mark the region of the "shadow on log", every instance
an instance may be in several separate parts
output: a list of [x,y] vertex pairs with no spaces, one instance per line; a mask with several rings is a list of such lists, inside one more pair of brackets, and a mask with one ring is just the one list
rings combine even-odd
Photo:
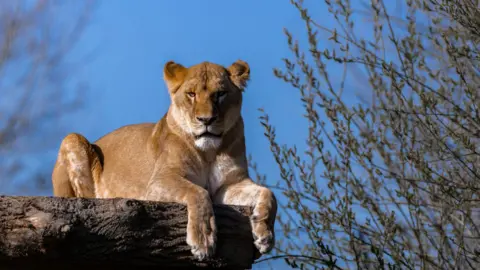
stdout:
[[145,269],[249,269],[258,253],[254,246],[248,216],[252,209],[246,207],[213,205],[218,229],[216,254],[214,258],[201,262],[194,259],[186,242],[187,211],[185,206],[172,203],[163,203],[125,199],[95,199],[73,198],[0,196],[0,270],[27,269],[116,269],[120,268]]

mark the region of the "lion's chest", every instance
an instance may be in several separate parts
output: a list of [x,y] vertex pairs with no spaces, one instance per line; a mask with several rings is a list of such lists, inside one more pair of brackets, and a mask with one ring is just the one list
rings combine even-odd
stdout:
[[215,160],[215,161],[203,167],[202,171],[200,173],[192,174],[190,179],[196,184],[208,190],[212,196],[225,182],[228,179],[229,182],[235,180],[231,178],[232,172],[244,169],[241,163],[240,164],[234,159],[226,155],[219,155]]

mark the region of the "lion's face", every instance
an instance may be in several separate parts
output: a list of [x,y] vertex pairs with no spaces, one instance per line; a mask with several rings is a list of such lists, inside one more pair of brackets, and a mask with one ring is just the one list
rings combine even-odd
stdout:
[[249,69],[248,64],[242,61],[238,61],[228,68],[225,68],[219,65],[206,62],[187,68],[173,62],[169,62],[165,65],[164,76],[171,95],[172,103],[171,112],[177,125],[181,127],[183,131],[193,136],[196,147],[204,150],[214,148],[218,148],[221,144],[223,135],[234,125],[240,116],[242,100],[242,92],[249,78]]

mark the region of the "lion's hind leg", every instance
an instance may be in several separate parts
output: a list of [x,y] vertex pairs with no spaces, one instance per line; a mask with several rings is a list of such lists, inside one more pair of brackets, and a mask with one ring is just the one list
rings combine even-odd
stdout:
[[98,175],[101,169],[100,158],[94,147],[84,136],[75,133],[71,133],[64,138],[61,144],[58,156],[52,175],[52,180],[54,196],[63,197],[84,197],[91,198],[95,197],[94,175]]

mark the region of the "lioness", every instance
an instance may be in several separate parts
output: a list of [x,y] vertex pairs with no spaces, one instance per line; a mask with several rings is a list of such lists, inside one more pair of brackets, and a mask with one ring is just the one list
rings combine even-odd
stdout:
[[166,114],[156,123],[135,124],[122,127],[102,137],[93,144],[81,135],[73,133],[68,135],[63,139],[52,175],[54,196],[69,197],[110,198],[118,197],[186,204],[188,210],[187,243],[191,248],[192,253],[197,259],[202,260],[215,254],[216,227],[211,203],[253,206],[251,221],[254,243],[262,255],[269,252],[274,245],[274,233],[273,229],[277,208],[277,203],[274,195],[270,190],[255,183],[250,179],[247,166],[243,120],[241,116],[242,93],[250,77],[250,68],[246,62],[239,60],[227,68],[213,63],[205,62],[187,68],[170,60],[165,64],[163,74],[171,99],[171,104]]

